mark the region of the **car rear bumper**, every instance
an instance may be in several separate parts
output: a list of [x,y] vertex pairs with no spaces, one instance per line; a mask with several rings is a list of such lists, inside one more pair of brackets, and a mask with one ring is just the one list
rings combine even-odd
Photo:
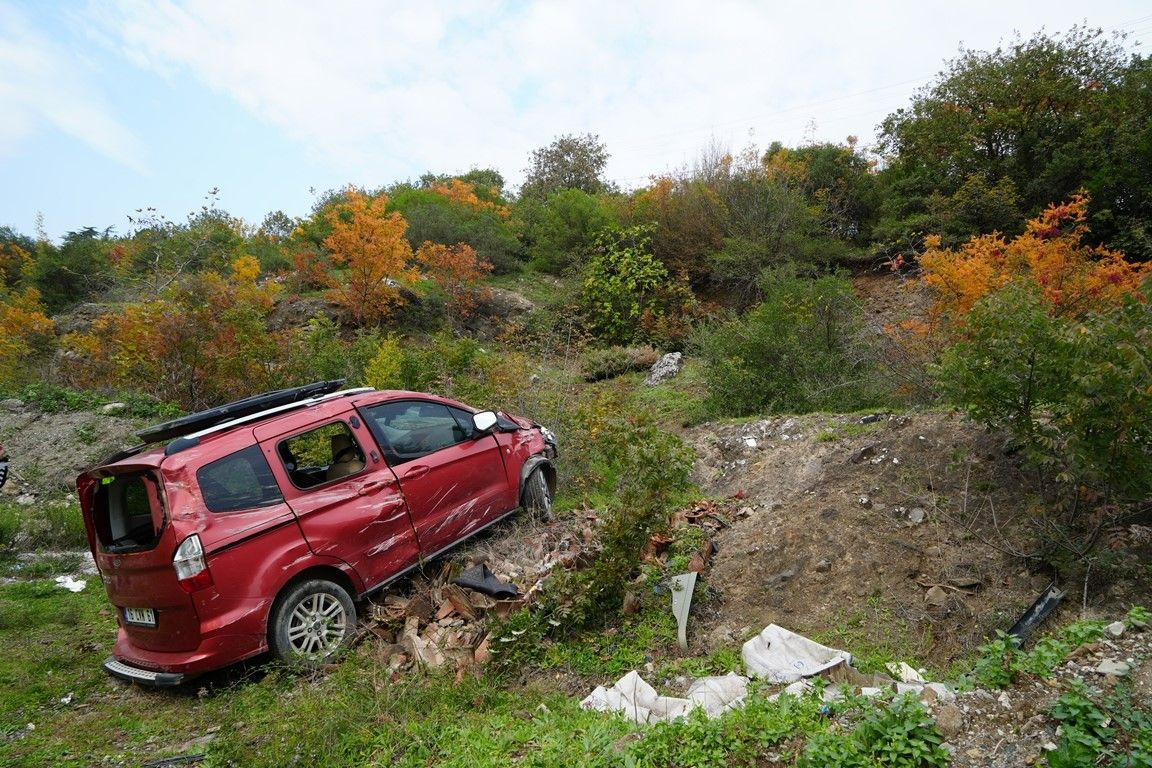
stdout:
[[114,657],[110,657],[103,662],[104,670],[114,676],[121,679],[146,685],[157,686],[176,686],[184,682],[187,676],[183,674],[159,672],[145,669],[128,664],[118,660]]
[[262,637],[254,635],[225,635],[203,639],[199,646],[192,650],[168,652],[145,649],[137,646],[121,627],[111,658],[103,664],[106,671],[119,678],[152,685],[177,685],[201,674],[228,666],[256,655],[267,649]]

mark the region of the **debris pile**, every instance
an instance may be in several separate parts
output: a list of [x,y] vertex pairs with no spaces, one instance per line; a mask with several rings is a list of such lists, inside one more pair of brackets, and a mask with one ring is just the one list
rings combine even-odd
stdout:
[[591,562],[599,547],[595,539],[596,515],[590,512],[563,522],[531,523],[528,532],[520,525],[503,537],[487,539],[453,559],[444,561],[436,573],[419,575],[405,582],[406,589],[389,591],[376,599],[360,629],[359,640],[372,639],[377,643],[376,656],[395,678],[414,665],[428,670],[454,666],[460,675],[471,666],[488,662],[494,639],[489,626],[490,618],[504,619],[534,601],[554,568],[577,569]]

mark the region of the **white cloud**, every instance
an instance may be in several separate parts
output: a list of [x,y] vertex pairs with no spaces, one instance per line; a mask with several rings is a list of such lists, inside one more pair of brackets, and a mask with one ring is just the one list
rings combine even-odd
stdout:
[[515,179],[531,150],[566,132],[597,132],[613,154],[612,176],[637,182],[652,172],[684,164],[712,139],[737,148],[749,140],[798,142],[807,136],[840,142],[850,133],[869,135],[878,120],[901,103],[954,52],[960,39],[985,48],[1018,26],[1031,33],[1040,17],[1058,31],[1076,20],[1082,4],[1061,0],[1020,6],[980,0],[956,8],[929,3],[827,1],[802,5],[733,0],[538,2],[395,0],[391,2],[238,2],[234,0],[123,0],[91,4],[87,12],[124,56],[177,82],[185,73],[258,115],[360,183],[380,183],[427,170],[452,171],[491,164]]
[[46,124],[80,140],[102,154],[140,173],[146,172],[139,143],[129,130],[117,120],[108,106],[94,90],[87,73],[88,63],[64,49],[33,27],[26,16],[9,4],[0,3],[0,114],[0,156],[16,155],[26,139]]

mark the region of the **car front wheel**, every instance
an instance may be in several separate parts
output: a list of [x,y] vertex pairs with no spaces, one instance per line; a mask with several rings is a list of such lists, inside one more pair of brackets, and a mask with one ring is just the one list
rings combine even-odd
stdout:
[[356,626],[356,611],[352,599],[344,589],[335,583],[320,579],[314,579],[295,584],[278,600],[273,612],[269,638],[271,649],[277,658],[289,664],[311,668],[319,667],[335,658],[351,636]]
[[547,519],[552,516],[553,501],[552,492],[542,468],[537,468],[530,475],[525,485],[523,496],[524,506],[531,514]]

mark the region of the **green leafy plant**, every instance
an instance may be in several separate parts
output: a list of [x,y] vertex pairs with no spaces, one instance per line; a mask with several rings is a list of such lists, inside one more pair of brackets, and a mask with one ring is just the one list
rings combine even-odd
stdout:
[[877,362],[878,356],[862,334],[863,320],[847,279],[840,277],[803,278],[786,269],[772,274],[766,282],[765,300],[743,317],[703,329],[694,336],[691,346],[704,360],[710,407],[715,414],[733,416],[767,412],[806,413],[813,410],[849,411],[871,406],[885,405],[893,396]]
[[891,766],[895,768],[924,768],[928,766],[946,766],[949,762],[949,754],[942,746],[943,738],[935,724],[918,700],[908,695],[894,698],[888,706],[879,706],[868,709],[852,731],[843,735],[829,732],[811,740],[797,764],[802,768],[816,768],[826,766]]

